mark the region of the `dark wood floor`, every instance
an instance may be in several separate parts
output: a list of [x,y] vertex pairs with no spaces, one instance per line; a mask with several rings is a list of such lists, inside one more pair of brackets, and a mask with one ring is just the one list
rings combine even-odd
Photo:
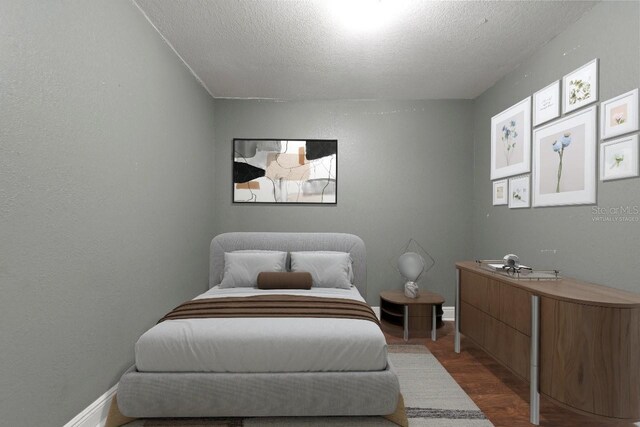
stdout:
[[[407,344],[425,345],[440,362],[495,426],[514,427],[529,427],[529,388],[528,384],[500,365],[491,357],[462,337],[460,354],[454,353],[453,338],[453,322],[445,322],[438,330],[438,341],[432,342],[430,338],[411,338]],[[540,426],[586,427],[635,426],[630,423],[610,422],[585,416],[560,407],[541,397],[541,407]],[[400,327],[383,325],[388,344],[405,344]]]

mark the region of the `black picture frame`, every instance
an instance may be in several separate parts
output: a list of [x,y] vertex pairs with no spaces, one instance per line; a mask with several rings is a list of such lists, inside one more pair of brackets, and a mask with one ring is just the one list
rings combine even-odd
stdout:
[[[302,139],[256,138],[233,138],[232,143],[232,185],[231,198],[233,204],[242,205],[293,205],[336,206],[338,199],[338,139],[320,139],[316,138]],[[296,201],[287,201],[278,200],[282,195],[282,178],[278,181],[281,185],[279,189],[271,174],[276,173],[266,161],[272,154],[278,157],[283,154],[295,157],[295,153],[288,152],[290,142],[296,143],[300,146],[304,142],[304,160],[298,167],[325,159],[323,163],[329,160],[329,166],[326,177],[316,178],[300,181]],[[265,177],[274,184],[270,190],[251,187],[260,184],[254,180]],[[318,189],[323,188],[321,193],[302,194],[305,183],[311,190],[314,186]],[[249,190],[251,198],[244,200],[238,197],[236,191]],[[264,165],[257,159],[251,162],[248,161],[255,158],[258,152],[267,153]],[[332,190],[329,201],[322,201],[328,188]],[[247,188],[240,188],[238,184],[246,184],[252,182],[256,184],[248,184]],[[265,198],[265,194],[273,195],[273,201]],[[314,200],[319,196],[321,201]],[[284,170],[293,168],[282,167]],[[251,158],[246,154],[252,154]],[[298,156],[303,154],[299,151]]]

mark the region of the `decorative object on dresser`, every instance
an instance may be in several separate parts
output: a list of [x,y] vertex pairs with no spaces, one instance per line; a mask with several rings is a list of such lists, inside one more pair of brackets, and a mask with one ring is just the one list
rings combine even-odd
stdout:
[[233,139],[233,203],[311,204],[337,204],[337,140],[284,140],[262,139]]
[[536,269],[520,264],[517,256],[513,254],[508,254],[502,260],[476,260],[476,264],[481,268],[492,272],[513,278],[523,280],[546,280],[544,281],[561,279],[559,270],[546,270]]
[[436,341],[436,306],[445,303],[444,298],[440,295],[432,292],[424,291],[416,298],[407,298],[402,291],[396,291],[384,291],[380,293],[380,312],[381,320],[389,323],[393,325],[402,325],[403,329],[403,336],[405,341],[409,340],[410,332],[413,337],[420,337],[425,336],[430,328],[431,334],[431,340]]
[[556,118],[560,116],[560,81],[558,80],[533,94],[533,125],[534,127]]
[[530,172],[531,134],[531,96],[523,100],[491,118],[491,180],[497,179],[524,173]]
[[598,60],[597,58],[569,73],[563,77],[562,88],[563,95],[562,99],[563,105],[563,113],[565,114],[597,101],[598,99]]
[[581,413],[619,421],[640,421],[640,370],[637,365],[640,358],[640,295],[616,289],[568,278],[534,281],[520,280],[488,271],[471,261],[456,263],[456,304],[455,351],[460,353],[460,334],[484,350],[522,379],[530,383],[530,422],[539,425],[540,394],[555,403]]
[[596,106],[580,111],[533,130],[533,206],[547,206],[591,204],[596,202]]
[[600,128],[601,134],[601,138],[605,139],[639,130],[638,95],[638,88],[601,103],[601,123]]
[[508,205],[508,182],[505,178],[504,180],[494,181],[493,184],[493,206],[504,205]]
[[638,155],[638,134],[600,143],[600,180],[605,181],[639,176]]

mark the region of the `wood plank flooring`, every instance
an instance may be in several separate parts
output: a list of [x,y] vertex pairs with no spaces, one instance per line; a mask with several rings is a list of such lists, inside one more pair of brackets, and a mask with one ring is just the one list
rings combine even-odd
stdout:
[[[425,345],[465,391],[496,427],[529,427],[529,385],[502,366],[491,357],[463,337],[461,344],[461,354],[455,354],[453,346],[454,327],[452,322],[444,322],[438,330],[438,339],[435,343],[428,338],[411,338],[407,344]],[[541,396],[540,426],[577,427],[609,427],[636,426],[640,424],[625,423],[598,419],[579,414],[556,405]],[[402,335],[402,328],[391,325],[383,324],[383,330],[389,344],[405,344]]]

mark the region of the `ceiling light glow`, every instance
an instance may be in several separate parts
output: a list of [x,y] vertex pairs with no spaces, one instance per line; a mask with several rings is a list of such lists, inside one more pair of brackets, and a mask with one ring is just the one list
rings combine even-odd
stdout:
[[403,1],[393,0],[331,0],[328,4],[335,19],[342,23],[347,30],[358,33],[364,33],[374,31],[384,27],[394,20],[399,15]]

